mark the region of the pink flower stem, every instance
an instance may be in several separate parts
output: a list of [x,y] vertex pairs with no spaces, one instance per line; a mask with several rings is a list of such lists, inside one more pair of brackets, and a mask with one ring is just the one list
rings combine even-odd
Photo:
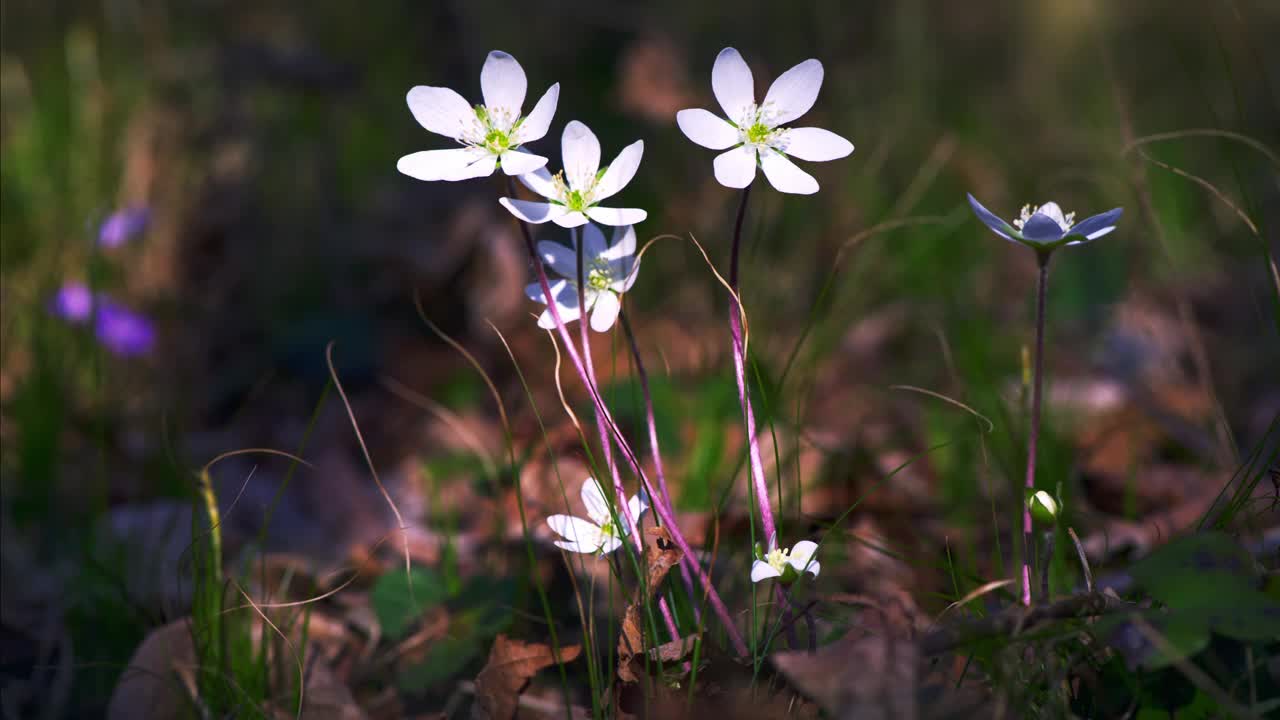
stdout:
[[[628,446],[587,374],[581,358],[574,347],[571,336],[559,315],[543,264],[537,253],[531,232],[524,222],[517,220],[541,289],[566,352],[588,391],[598,416],[603,418],[617,441],[621,451],[644,484],[648,484],[634,453]],[[747,648],[726,607],[720,598],[710,578],[700,566],[695,564],[694,570],[711,604],[721,621],[736,651],[743,656],[748,654]],[[673,516],[663,504],[655,503],[655,509],[664,524],[668,526],[675,543],[687,557],[693,557],[693,552],[675,524]],[[509,196],[516,197],[514,183],[509,176],[507,182]]]
[[[639,379],[645,404],[646,416],[652,462],[658,482],[659,494],[654,498],[656,502],[664,502],[669,512],[674,516],[674,507],[668,490],[658,437],[654,407],[647,373],[639,349],[637,341],[626,313],[620,310],[619,319],[631,351],[636,372]],[[687,564],[695,562],[694,558],[685,555],[680,567],[681,575],[691,600],[696,617],[700,620],[700,610],[698,606],[691,573]]]
[[[617,500],[618,513],[625,522],[637,554],[643,563],[644,543],[639,531],[636,518],[632,516],[625,489],[612,452],[612,445],[604,416],[597,411],[596,417],[603,457],[610,473]],[[598,384],[594,369],[588,325],[589,320],[585,300],[584,241],[576,230],[570,229],[576,253],[577,290],[579,315],[580,340],[588,387],[593,395],[598,392]],[[660,597],[659,605],[664,621],[672,640],[677,640],[681,637],[674,617],[666,600]]]
[[[1038,266],[1036,314],[1036,331],[1030,432],[1028,438],[1027,466],[1025,480],[1025,486],[1029,494],[1034,491],[1037,454],[1041,415],[1046,295],[1050,252],[1037,252]],[[1031,595],[1030,562],[1032,557],[1033,529],[1031,512],[1028,498],[1023,498],[1023,555],[1022,578],[1022,602],[1024,606],[1031,606]]]
[[733,353],[734,369],[740,403],[744,415],[749,452],[750,469],[761,516],[766,545],[776,539],[776,528],[757,437],[756,422],[749,394],[745,369],[745,353],[740,304],[735,296],[739,296],[739,260],[743,226],[750,189],[750,184],[742,192],[735,222],[730,261],[729,282],[734,295],[730,299],[730,327]]

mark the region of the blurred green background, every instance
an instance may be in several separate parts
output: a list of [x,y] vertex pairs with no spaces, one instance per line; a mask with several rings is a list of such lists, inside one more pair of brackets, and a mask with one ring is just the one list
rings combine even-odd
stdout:
[[[7,668],[29,669],[47,660],[27,635],[40,621],[74,639],[76,663],[119,667],[147,628],[172,615],[117,589],[120,572],[94,555],[102,524],[156,529],[157,519],[122,520],[121,509],[192,497],[192,470],[226,449],[269,446],[323,456],[327,480],[358,496],[337,501],[314,488],[279,506],[264,544],[332,562],[388,529],[343,415],[330,396],[324,347],[335,340],[335,361],[379,467],[440,454],[420,427],[425,412],[388,391],[387,377],[460,413],[493,414],[480,382],[416,317],[415,294],[433,320],[477,354],[515,406],[523,400],[510,363],[486,320],[510,337],[531,384],[549,392],[550,354],[521,291],[528,272],[513,225],[495,201],[498,180],[422,184],[395,172],[400,155],[447,145],[415,124],[403,97],[413,84],[444,85],[478,98],[478,71],[489,49],[508,50],[524,65],[533,99],[554,81],[563,87],[551,133],[533,147],[558,167],[558,132],[573,118],[594,128],[608,158],[637,137],[645,141],[644,161],[622,204],[650,211],[639,237],[693,235],[723,267],[736,194],[714,183],[711,152],[691,145],[673,123],[677,109],[713,106],[709,68],[722,46],[738,47],[760,86],[808,56],[823,60],[827,76],[816,106],[802,122],[839,131],[857,147],[850,159],[807,166],[823,186],[815,197],[781,196],[758,181],[748,224],[744,292],[766,414],[808,431],[825,450],[824,479],[839,478],[864,438],[848,427],[919,412],[892,430],[913,450],[954,441],[934,462],[930,514],[975,529],[992,519],[973,467],[986,455],[969,414],[885,389],[906,384],[954,395],[996,422],[991,463],[1015,483],[1023,436],[1015,402],[1035,275],[1032,257],[988,233],[968,212],[966,191],[1004,217],[1051,199],[1082,217],[1123,205],[1121,228],[1102,241],[1059,254],[1050,286],[1050,375],[1147,388],[1158,400],[1189,386],[1207,393],[1206,408],[1170,451],[1227,469],[1267,441],[1280,404],[1280,280],[1274,266],[1280,242],[1280,4],[1263,0],[1213,2],[1038,0],[854,2],[364,2],[3,2],[0,35],[0,429]],[[663,431],[687,479],[680,504],[705,511],[734,469],[720,460],[736,419],[723,332],[723,292],[689,243],[667,240],[656,244],[627,303],[658,372]],[[119,359],[49,312],[50,299],[67,281],[87,282],[154,320],[158,343],[146,357]],[[1077,476],[1075,430],[1050,422],[1040,485],[1050,489]],[[117,208],[149,207],[147,232],[116,250],[97,246],[98,224]],[[115,676],[111,670],[77,673],[73,714],[100,708]],[[255,538],[278,486],[246,489],[242,537]],[[969,569],[991,577],[989,543],[974,539]],[[797,497],[791,524],[836,513],[803,509]],[[634,384],[621,383],[613,398],[637,408]],[[516,429],[536,441],[538,427],[526,410]],[[249,467],[229,471],[232,495]]]

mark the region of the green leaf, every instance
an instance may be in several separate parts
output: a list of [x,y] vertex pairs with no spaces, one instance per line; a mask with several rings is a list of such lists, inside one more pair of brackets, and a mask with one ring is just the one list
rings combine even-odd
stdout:
[[445,598],[444,585],[433,571],[423,568],[412,568],[408,574],[399,571],[389,572],[380,577],[371,592],[371,602],[384,634],[392,639],[401,637],[412,625],[425,609],[440,604]]

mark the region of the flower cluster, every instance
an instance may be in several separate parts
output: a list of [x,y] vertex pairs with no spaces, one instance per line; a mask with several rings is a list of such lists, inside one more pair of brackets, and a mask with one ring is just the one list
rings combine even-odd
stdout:
[[[527,83],[523,69],[510,54],[494,50],[487,57],[479,79],[484,103],[473,106],[451,89],[418,85],[407,94],[411,113],[425,129],[454,140],[460,147],[412,153],[400,159],[398,170],[420,180],[455,181],[492,175],[499,167],[536,196],[533,200],[504,196],[497,201],[519,221],[529,225],[553,224],[570,231],[568,242],[534,241],[531,229],[521,224],[537,281],[525,287],[528,299],[549,306],[537,318],[538,327],[556,330],[593,401],[606,462],[614,480],[616,502],[610,503],[598,481],[587,477],[580,491],[589,519],[559,514],[547,518],[558,548],[575,553],[603,555],[618,550],[650,503],[683,552],[687,583],[691,572],[698,577],[740,652],[746,651],[711,582],[680,535],[665,488],[650,405],[651,443],[662,492],[651,497],[643,490],[627,500],[610,449],[616,443],[644,484],[644,472],[611,418],[597,391],[586,330],[576,344],[564,326],[580,319],[597,332],[611,331],[622,309],[621,298],[635,283],[639,268],[635,225],[648,218],[644,209],[604,205],[627,187],[637,174],[644,152],[643,139],[623,147],[608,165],[602,165],[601,143],[586,124],[573,119],[561,133],[562,170],[548,171],[548,160],[524,147],[547,134],[559,99],[559,84],[552,85],[527,115],[522,115]],[[719,53],[712,68],[711,89],[723,117],[701,107],[679,110],[675,124],[694,144],[720,152],[712,162],[715,179],[725,187],[744,190],[731,258],[735,268],[747,191],[760,170],[772,187],[782,193],[806,195],[818,192],[818,181],[793,161],[825,162],[850,156],[854,146],[841,135],[821,128],[791,126],[814,107],[824,78],[823,64],[815,59],[804,60],[779,76],[758,102],[754,76],[739,52],[730,46]],[[1077,223],[1054,202],[1026,208],[1009,224],[968,196],[976,216],[999,236],[1035,249],[1041,262],[1042,290],[1048,257],[1057,247],[1086,243],[1114,231],[1122,211],[1118,208]],[[772,579],[787,588],[806,575],[819,576],[818,543],[805,539],[788,548],[779,546],[756,446],[753,414],[742,371],[740,326],[731,321],[739,385],[763,526],[769,539],[768,552],[758,551],[750,572],[752,583]],[[1033,505],[1056,516],[1057,505],[1046,492],[1033,494]],[[642,381],[644,376],[634,338],[629,337]],[[672,636],[677,634],[670,615],[662,604]],[[1030,465],[1034,468],[1034,425]],[[608,241],[601,226],[612,227]]]

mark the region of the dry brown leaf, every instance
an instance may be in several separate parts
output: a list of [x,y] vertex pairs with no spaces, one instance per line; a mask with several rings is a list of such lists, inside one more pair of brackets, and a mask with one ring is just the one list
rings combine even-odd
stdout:
[[654,648],[650,648],[647,654],[651,660],[661,662],[675,662],[681,660],[692,653],[701,637],[700,633],[670,641]]
[[800,651],[774,653],[771,658],[774,665],[798,690],[813,699],[833,718],[868,720],[909,719],[919,717],[916,696],[918,650],[915,643],[885,635],[861,635],[853,633],[813,653]]
[[681,562],[683,554],[674,544],[668,530],[662,526],[646,529],[646,534],[656,539],[656,544],[645,549],[647,585],[647,592],[638,591],[632,602],[628,606],[624,615],[618,646],[619,661],[618,670],[619,678],[625,682],[635,682],[639,679],[630,666],[634,657],[644,651],[644,638],[641,608],[661,584],[670,570]]
[[476,677],[476,696],[483,715],[491,720],[509,720],[515,716],[520,694],[534,675],[541,670],[556,664],[569,662],[577,658],[582,650],[580,645],[565,646],[560,648],[558,654],[549,646],[541,643],[532,643],[511,639],[501,634],[495,639],[487,663]]

